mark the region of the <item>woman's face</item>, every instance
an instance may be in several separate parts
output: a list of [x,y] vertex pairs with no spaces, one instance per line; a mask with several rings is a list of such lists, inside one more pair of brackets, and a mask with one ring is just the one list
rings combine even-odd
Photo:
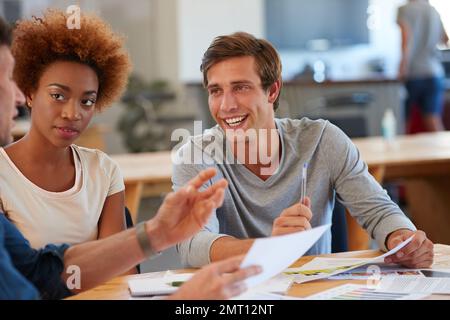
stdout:
[[58,61],[49,65],[44,71],[40,78],[36,91],[27,97],[28,103],[32,111],[31,114],[32,129],[46,139],[53,145],[59,147],[66,147],[73,143],[87,127],[94,113],[99,86],[97,74],[91,67],[77,62]]

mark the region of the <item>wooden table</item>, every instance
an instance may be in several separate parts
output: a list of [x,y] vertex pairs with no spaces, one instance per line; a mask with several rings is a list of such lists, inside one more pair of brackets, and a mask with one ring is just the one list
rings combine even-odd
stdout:
[[408,213],[417,227],[425,231],[430,239],[436,243],[450,244],[450,132],[441,132],[439,133],[427,133],[403,136],[399,136],[389,143],[378,137],[355,139],[353,141],[360,151],[362,158],[368,164],[370,171],[376,171],[380,172],[379,182],[394,181],[402,180],[406,188],[406,198],[408,205]]
[[[129,293],[127,281],[134,278],[146,277],[145,273],[140,275],[124,276],[115,278],[105,284],[79,294],[68,299],[81,300],[127,300],[132,298]],[[325,279],[301,284],[294,284],[287,293],[289,296],[304,297],[347,283],[364,284],[367,281],[349,280],[329,280]],[[367,250],[361,251],[350,252],[328,255],[323,255],[330,257],[350,258],[373,257],[381,253],[373,250]],[[450,247],[447,246],[435,245],[435,257],[440,261],[449,260],[445,263],[449,264],[450,259]],[[291,266],[298,267],[312,260],[316,256],[307,256],[301,258]],[[437,299],[450,299],[450,295],[434,295],[430,298]],[[190,270],[183,270],[179,272],[185,272]],[[165,272],[160,272],[161,275]]]
[[163,152],[155,152],[113,155],[110,157],[118,163],[124,177],[125,185],[125,202],[132,215],[133,221],[136,223],[140,200],[144,196],[157,196],[171,191],[172,187],[171,179],[172,173],[171,151],[165,151]]

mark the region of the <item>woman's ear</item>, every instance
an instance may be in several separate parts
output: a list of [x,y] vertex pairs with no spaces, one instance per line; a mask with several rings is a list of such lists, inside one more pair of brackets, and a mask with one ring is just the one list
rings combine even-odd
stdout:
[[26,104],[28,108],[32,108],[32,103],[34,96],[34,95],[27,94],[26,97]]

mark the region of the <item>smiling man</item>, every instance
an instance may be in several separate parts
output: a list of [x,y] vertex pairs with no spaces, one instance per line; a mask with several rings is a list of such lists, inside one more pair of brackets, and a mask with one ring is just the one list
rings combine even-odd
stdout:
[[[236,33],[231,35],[217,37],[205,52],[201,67],[205,86],[208,91],[210,113],[218,124],[200,136],[194,136],[178,152],[173,178],[174,190],[178,189],[201,170],[210,167],[215,167],[219,174],[203,186],[208,187],[215,179],[224,178],[229,182],[223,206],[217,209],[204,229],[187,241],[177,246],[184,264],[198,266],[246,252],[256,238],[302,231],[331,222],[335,196],[378,243],[382,250],[390,249],[414,234],[414,240],[390,260],[412,267],[428,267],[433,261],[433,246],[424,233],[416,228],[369,173],[356,148],[342,131],[327,121],[303,118],[299,120],[275,118],[275,111],[279,103],[279,96],[282,85],[280,57],[270,43],[246,33]],[[331,253],[331,233],[329,232],[312,247],[308,254]],[[306,197],[301,200],[303,174],[305,165],[308,169],[307,174]],[[186,155],[194,155],[194,160],[188,163]]]

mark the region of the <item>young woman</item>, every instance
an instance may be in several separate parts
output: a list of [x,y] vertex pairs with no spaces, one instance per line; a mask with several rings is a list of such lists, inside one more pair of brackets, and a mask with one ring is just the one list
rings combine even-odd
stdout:
[[106,237],[125,229],[124,208],[124,182],[118,167],[107,155],[97,150],[83,148],[72,144],[86,128],[95,112],[109,105],[119,98],[125,87],[130,69],[130,63],[121,38],[114,34],[105,22],[93,15],[82,15],[80,29],[67,29],[67,17],[62,11],[50,10],[41,17],[19,22],[16,27],[12,49],[16,62],[14,78],[25,94],[27,104],[31,111],[31,129],[21,140],[0,150],[0,208],[19,229],[35,248],[51,243],[68,243],[73,244]]

